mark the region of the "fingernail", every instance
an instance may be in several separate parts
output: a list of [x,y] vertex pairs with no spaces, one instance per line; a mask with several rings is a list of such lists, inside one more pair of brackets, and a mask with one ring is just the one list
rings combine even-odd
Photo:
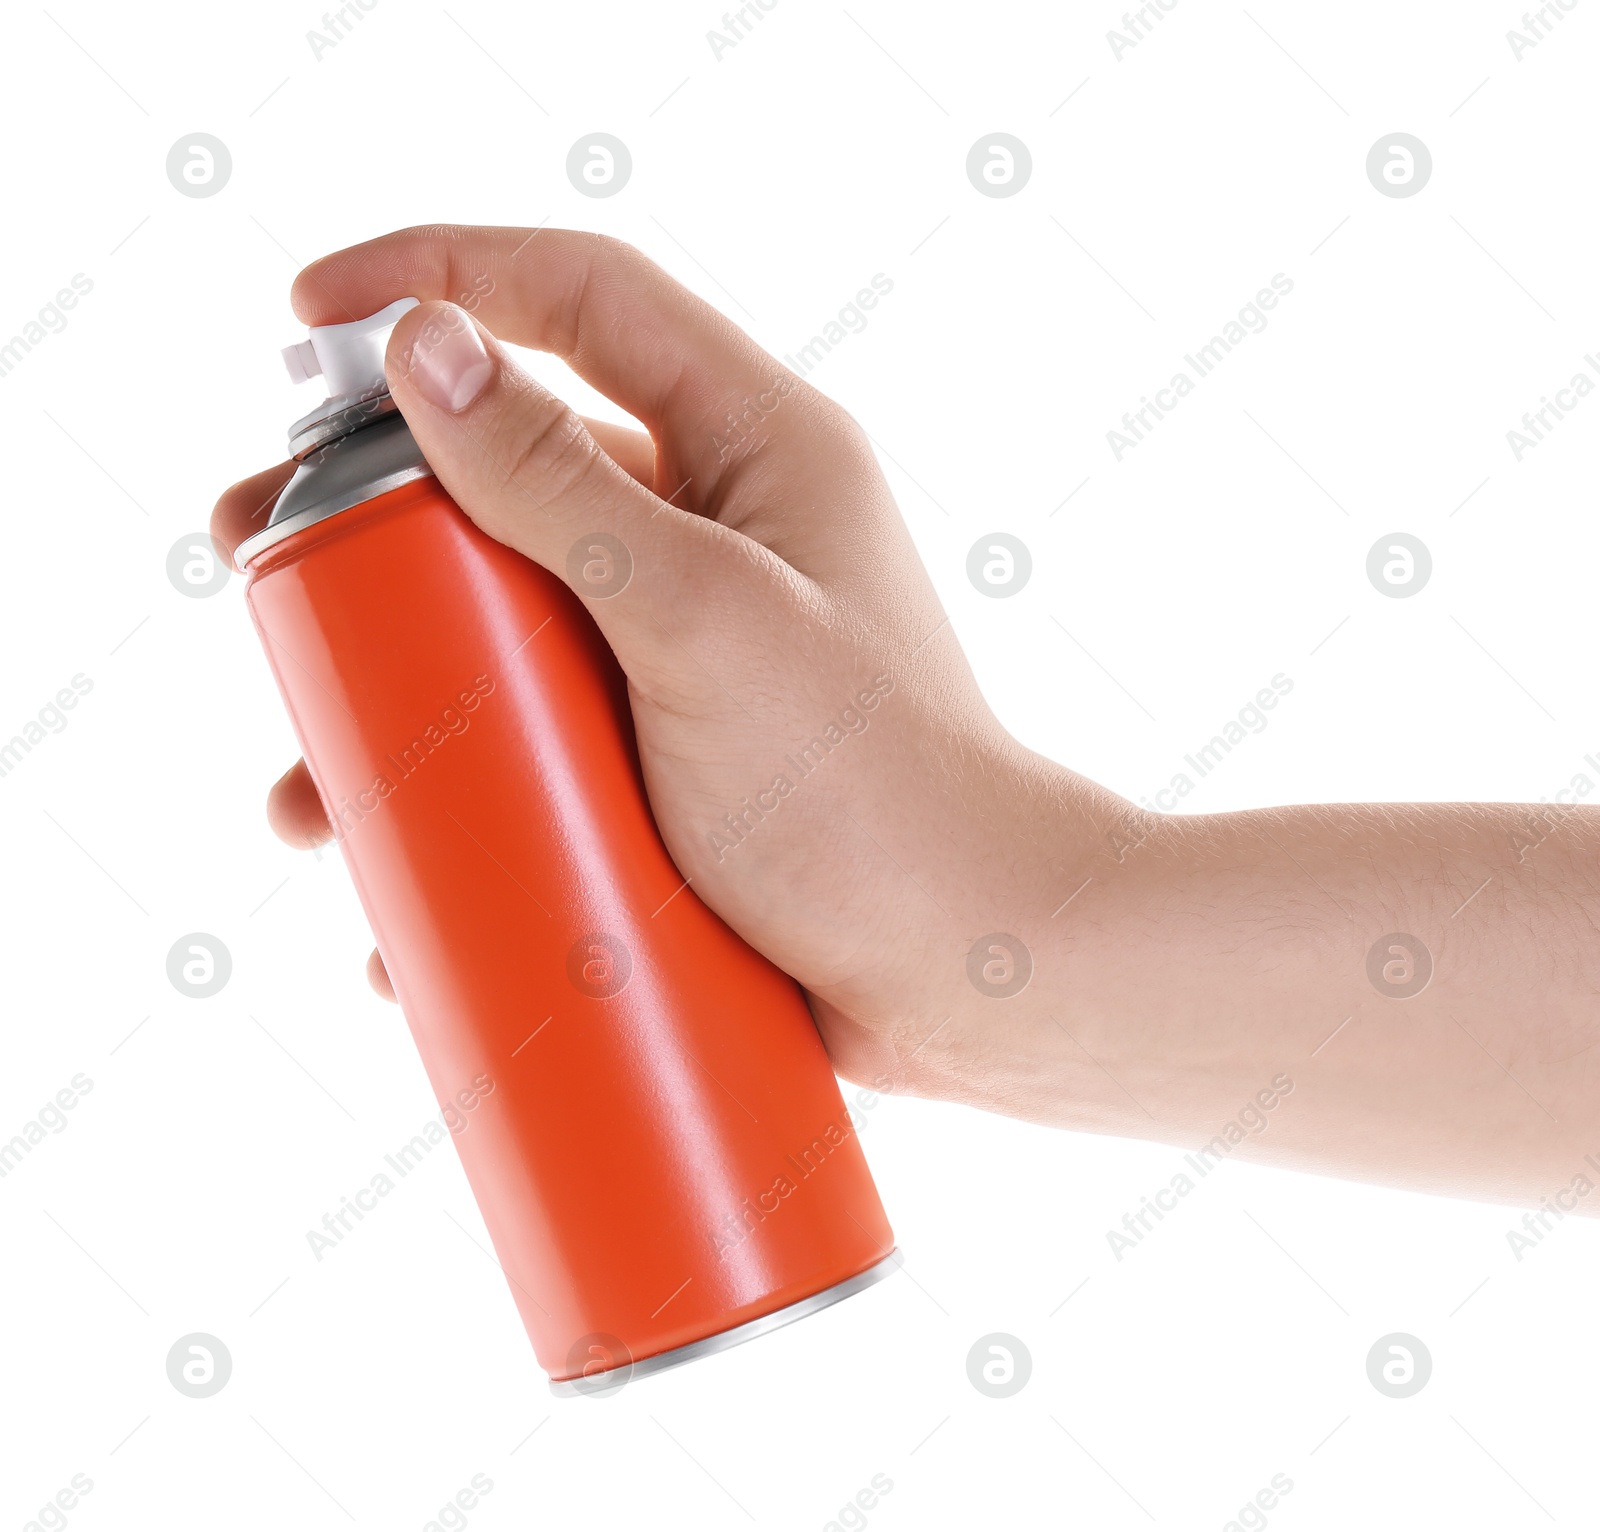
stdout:
[[446,305],[426,321],[408,353],[408,372],[418,391],[435,407],[454,414],[467,407],[480,395],[494,368],[471,318],[455,305]]

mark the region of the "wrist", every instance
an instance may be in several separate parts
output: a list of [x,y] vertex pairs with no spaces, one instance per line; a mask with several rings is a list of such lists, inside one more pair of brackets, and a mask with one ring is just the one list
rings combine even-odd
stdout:
[[1057,1125],[1135,1132],[1146,1116],[1106,1073],[1100,1056],[1119,1027],[1106,980],[1127,957],[1122,941],[1123,864],[1149,833],[1149,817],[1115,794],[1036,754],[997,729],[996,737],[966,744],[960,810],[946,826],[947,872],[929,887],[926,911],[905,943],[899,1024],[860,1040],[852,1055],[873,1087],[958,1102]]

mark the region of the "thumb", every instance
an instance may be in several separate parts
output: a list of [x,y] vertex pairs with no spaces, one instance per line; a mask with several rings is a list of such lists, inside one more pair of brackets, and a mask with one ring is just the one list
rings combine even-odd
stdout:
[[725,622],[729,603],[749,594],[751,552],[775,559],[735,531],[666,503],[632,477],[600,447],[576,412],[524,372],[468,313],[454,304],[431,301],[404,315],[389,341],[386,364],[392,395],[444,489],[483,531],[539,563],[566,582],[585,602],[632,680],[678,671],[695,646],[682,630],[719,609]]

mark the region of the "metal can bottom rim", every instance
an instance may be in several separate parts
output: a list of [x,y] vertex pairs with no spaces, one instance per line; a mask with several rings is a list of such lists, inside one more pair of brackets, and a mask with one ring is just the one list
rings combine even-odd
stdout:
[[773,1312],[690,1343],[621,1366],[567,1380],[549,1380],[549,1389],[554,1396],[562,1398],[613,1393],[632,1379],[657,1373],[728,1349],[771,1332],[828,1307],[881,1281],[902,1264],[897,1247],[889,1255],[857,1275]]

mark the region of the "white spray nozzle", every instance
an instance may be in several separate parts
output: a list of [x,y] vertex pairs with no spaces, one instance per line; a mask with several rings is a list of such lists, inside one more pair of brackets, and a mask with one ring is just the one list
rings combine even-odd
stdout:
[[389,335],[401,316],[420,303],[414,296],[400,299],[366,318],[347,323],[310,327],[307,339],[284,348],[282,354],[291,382],[300,383],[318,376],[324,377],[330,397],[365,394],[385,387],[384,357]]

